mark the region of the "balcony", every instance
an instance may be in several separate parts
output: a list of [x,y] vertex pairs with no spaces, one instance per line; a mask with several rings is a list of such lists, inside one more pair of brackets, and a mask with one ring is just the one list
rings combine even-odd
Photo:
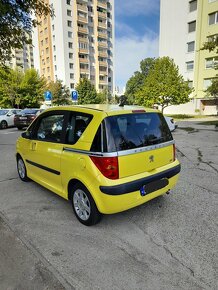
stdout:
[[99,47],[107,48],[107,42],[99,41],[98,44]]
[[78,16],[78,19],[77,17],[78,22],[85,23],[87,24],[88,22],[88,18],[86,17]]
[[99,51],[98,54],[100,57],[106,57],[107,58],[108,57],[108,53],[105,51],[106,52]]
[[103,85],[107,85],[108,83],[107,79],[103,80],[100,80],[99,78],[99,84]]
[[107,2],[106,1],[102,1],[98,0],[97,6],[103,8],[103,9],[107,9]]
[[89,49],[87,48],[79,48],[79,53],[84,54],[89,54]]
[[99,11],[98,13],[98,17],[105,19],[107,19],[107,13],[101,12]]
[[107,33],[106,33],[99,31],[98,32],[98,37],[105,39],[107,39]]
[[78,41],[84,43],[88,43],[88,38],[84,37],[78,37]]
[[77,6],[77,10],[80,11],[84,12],[88,12],[88,10],[86,5],[83,5],[78,3]]
[[78,26],[78,32],[81,33],[88,34],[88,28],[86,27],[82,27]]
[[107,25],[106,22],[98,22],[98,27],[100,28],[107,29]]
[[88,64],[89,63],[89,59],[87,58],[79,58],[79,62],[84,64]]
[[107,61],[99,61],[99,66],[103,67],[107,67],[108,66]]
[[87,74],[89,74],[89,68],[80,68],[80,73]]

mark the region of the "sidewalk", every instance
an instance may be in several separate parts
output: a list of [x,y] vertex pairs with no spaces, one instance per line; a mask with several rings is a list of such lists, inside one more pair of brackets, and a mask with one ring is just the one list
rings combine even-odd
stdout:
[[16,235],[10,228],[3,220],[0,215],[0,289],[21,289],[30,290],[34,289],[41,290],[61,290],[65,289],[53,274],[32,252]]

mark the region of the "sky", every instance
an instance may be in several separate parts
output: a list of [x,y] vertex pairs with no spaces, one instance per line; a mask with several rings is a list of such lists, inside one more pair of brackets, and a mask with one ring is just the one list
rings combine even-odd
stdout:
[[115,6],[115,85],[119,87],[121,91],[124,88],[128,80],[140,67],[140,61],[148,57],[158,57],[159,23],[159,12],[160,0],[114,0]]

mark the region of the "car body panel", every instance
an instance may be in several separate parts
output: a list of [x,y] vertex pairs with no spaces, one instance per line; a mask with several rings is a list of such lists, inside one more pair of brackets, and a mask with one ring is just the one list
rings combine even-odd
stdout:
[[[163,174],[179,165],[179,161],[174,158],[174,141],[167,142],[150,146],[130,150],[118,151],[110,153],[94,153],[90,150],[93,140],[102,121],[109,116],[127,114],[137,110],[145,110],[149,112],[158,112],[155,110],[145,109],[141,107],[134,107],[120,108],[119,106],[97,105],[92,106],[70,106],[54,108],[50,108],[42,113],[37,118],[27,130],[28,131],[47,114],[58,111],[69,112],[78,112],[92,115],[92,119],[78,141],[74,144],[67,144],[63,142],[58,143],[41,141],[19,137],[16,144],[17,154],[21,155],[26,165],[28,177],[45,187],[66,199],[69,199],[69,185],[71,181],[75,182],[79,181],[89,190],[95,202],[98,209],[101,213],[108,214],[120,212],[141,204],[158,196],[164,194],[175,186],[179,176],[178,172],[174,175],[169,177],[166,184],[161,188],[142,197],[141,187],[134,191],[123,194],[114,195],[104,193],[101,189],[105,187],[127,186],[133,182],[142,180],[159,174]],[[119,178],[113,180],[105,177],[91,160],[92,154],[101,155],[110,155],[117,156],[119,165]]]
[[2,121],[6,121],[9,127],[15,126],[14,125],[14,116],[20,111],[22,110],[16,109],[0,109],[0,113],[1,112],[5,111],[7,113],[3,115],[0,114],[0,124]]

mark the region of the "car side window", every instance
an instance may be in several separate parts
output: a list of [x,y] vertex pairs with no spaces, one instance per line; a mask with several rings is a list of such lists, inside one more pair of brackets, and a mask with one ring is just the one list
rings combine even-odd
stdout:
[[39,121],[38,129],[36,131],[35,136],[37,140],[51,142],[55,142],[59,143],[61,142],[61,138],[64,120],[64,114],[55,114],[47,116],[46,116]]
[[73,113],[75,114],[71,114],[71,115],[68,122],[67,128],[66,139],[66,143],[69,144],[75,144],[80,138],[90,122],[92,118],[92,116],[87,114]]

